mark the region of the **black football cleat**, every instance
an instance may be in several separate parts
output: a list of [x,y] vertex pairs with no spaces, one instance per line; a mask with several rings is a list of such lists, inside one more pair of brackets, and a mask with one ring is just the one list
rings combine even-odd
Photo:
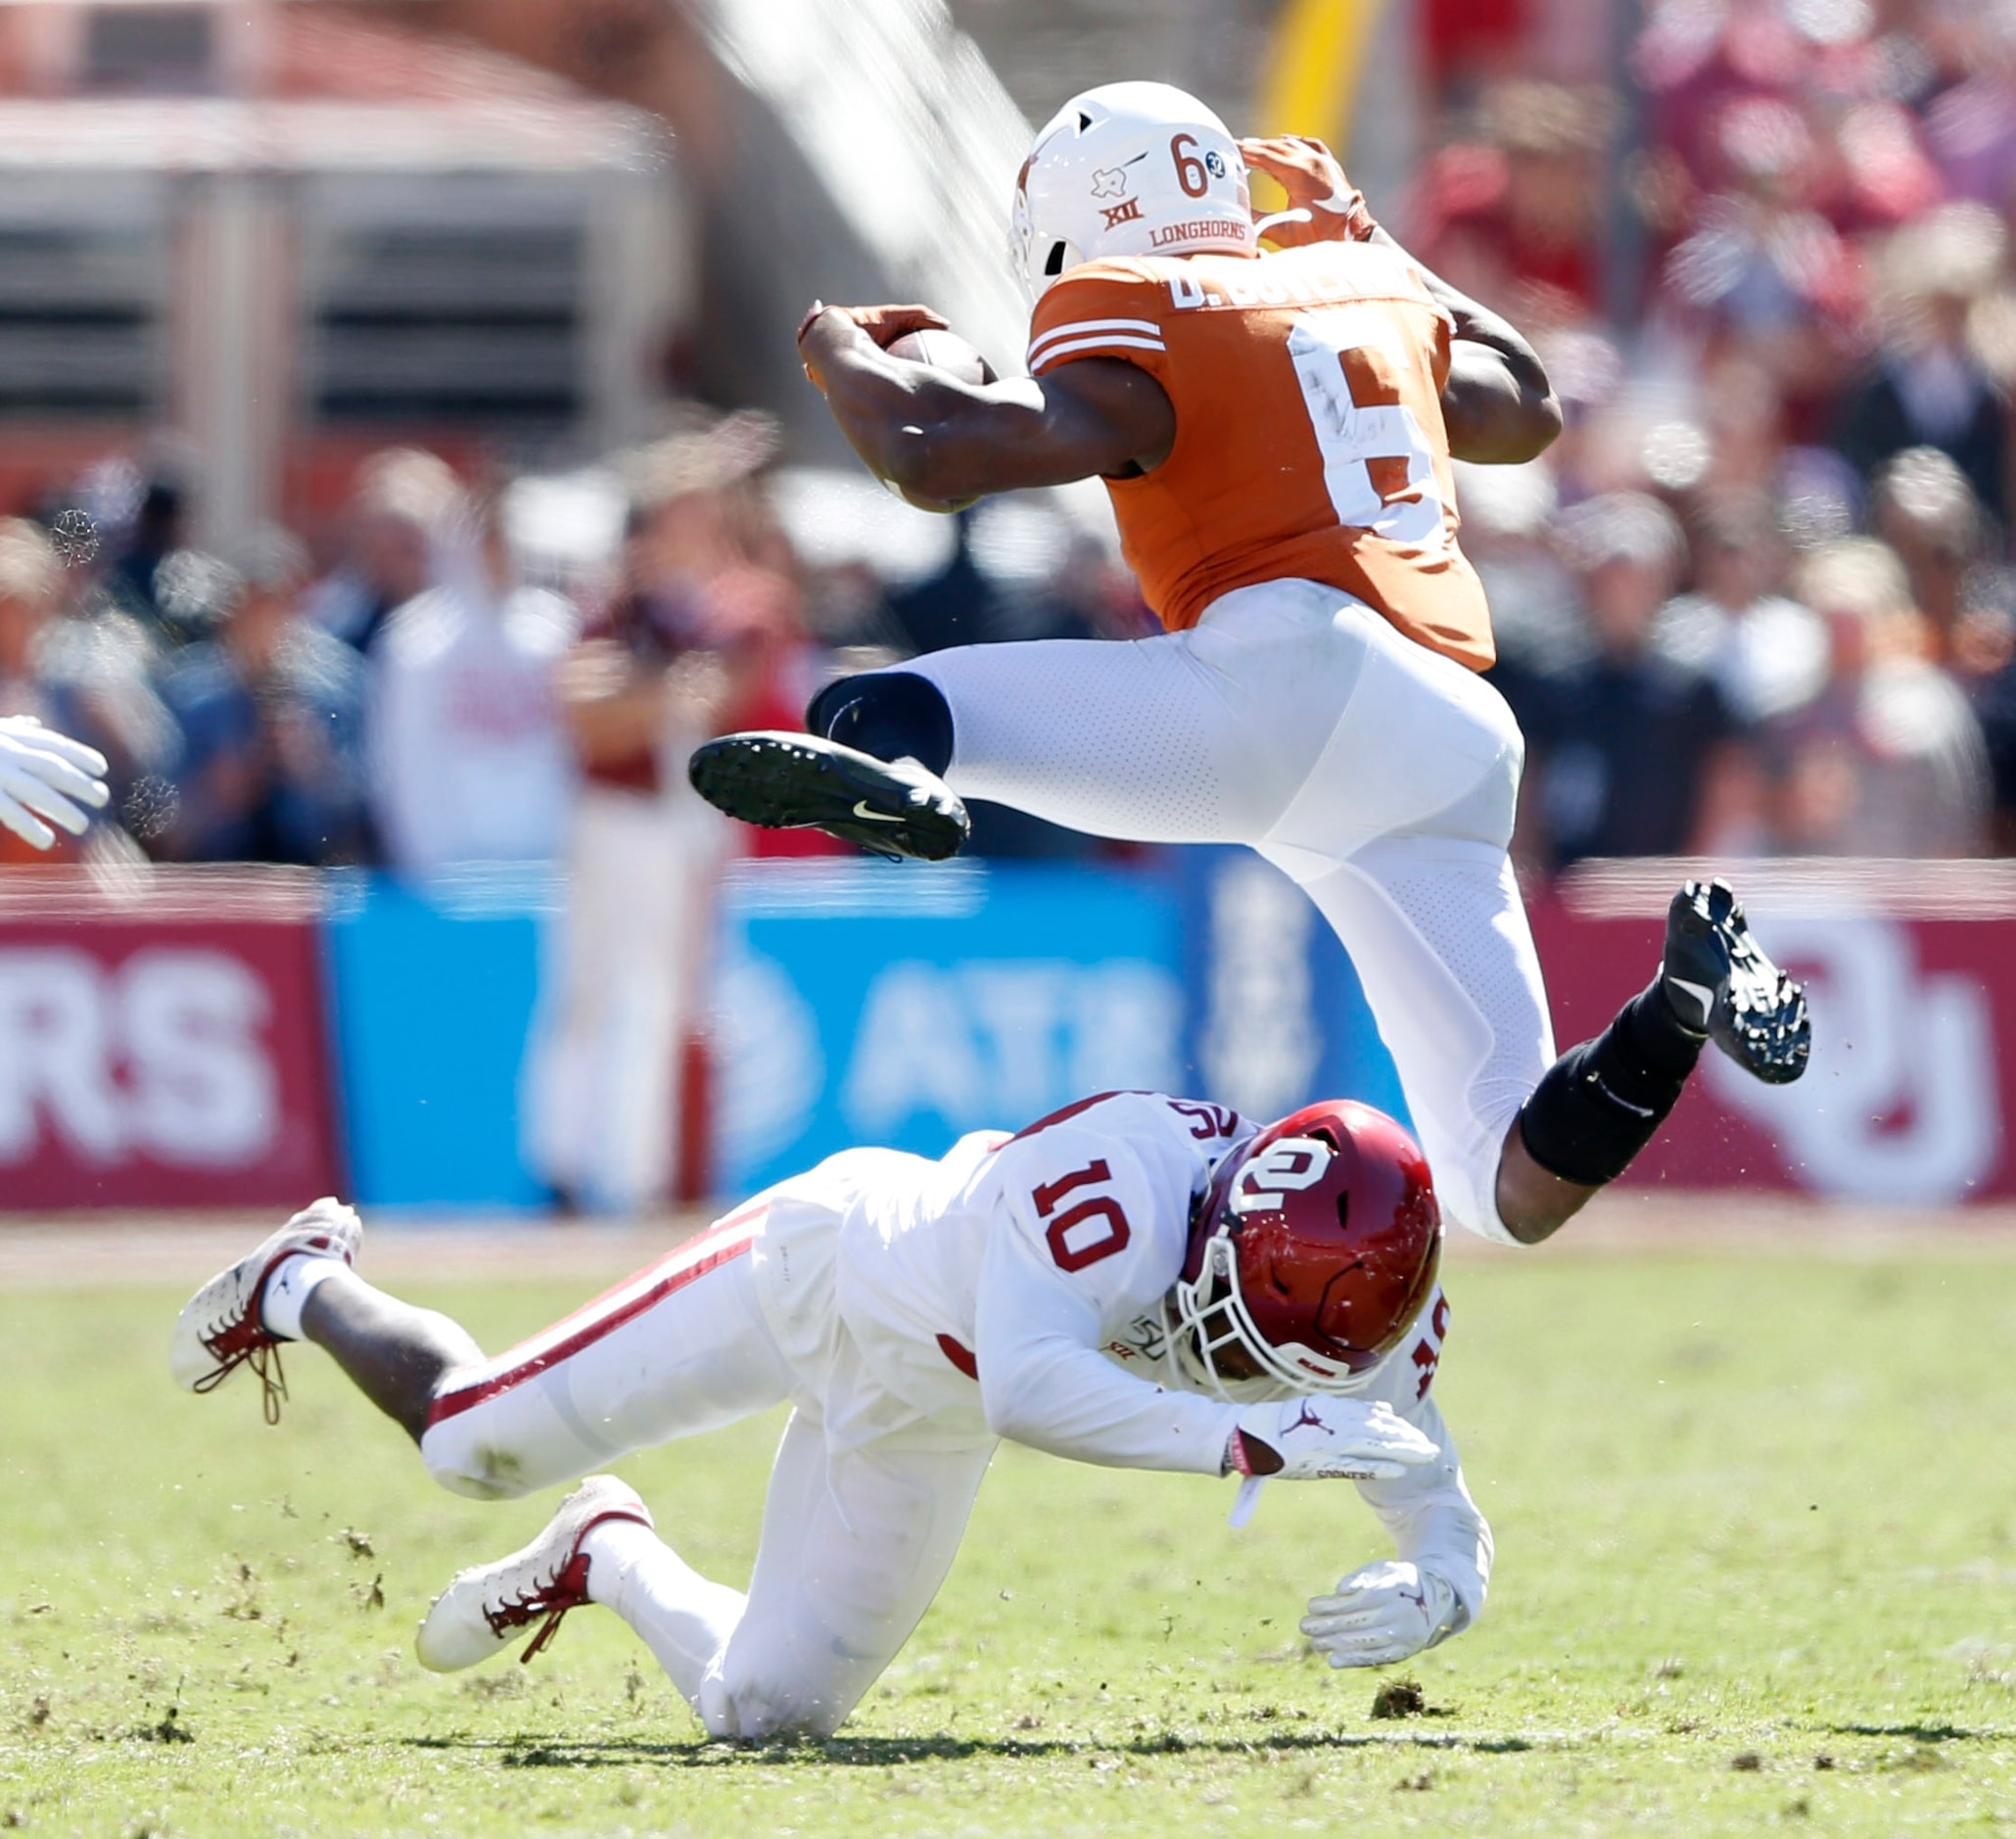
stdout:
[[936,776],[914,760],[888,762],[817,735],[799,732],[752,731],[720,736],[695,749],[688,768],[690,782],[703,798],[734,819],[766,827],[815,827],[881,856],[936,861],[955,856],[968,838],[970,824],[961,800]]
[[1679,1018],[1697,1033],[1709,1035],[1725,1055],[1760,1081],[1787,1085],[1805,1073],[1810,1051],[1810,1023],[1803,987],[1771,963],[1752,937],[1741,906],[1727,882],[1687,882],[1669,906],[1664,956],[1661,968],[1665,993]]

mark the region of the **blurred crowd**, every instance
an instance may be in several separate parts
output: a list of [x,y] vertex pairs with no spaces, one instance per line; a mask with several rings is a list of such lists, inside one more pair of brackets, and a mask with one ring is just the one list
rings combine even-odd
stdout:
[[[377,866],[423,887],[476,865],[489,876],[518,868],[560,897],[519,1107],[527,1158],[564,1203],[594,1213],[632,1213],[706,1177],[680,1151],[698,1140],[692,1095],[720,870],[728,855],[826,853],[843,847],[814,831],[753,831],[726,823],[686,783],[686,756],[712,733],[793,726],[825,677],[973,637],[1119,635],[1146,630],[1147,616],[1104,549],[1051,518],[1034,538],[1042,567],[1003,566],[983,519],[934,526],[937,549],[893,570],[859,541],[863,521],[924,522],[852,476],[799,476],[791,502],[815,540],[810,559],[780,515],[770,419],[688,409],[666,438],[570,479],[472,480],[421,448],[392,448],[362,459],[320,560],[291,532],[265,527],[217,554],[191,542],[192,499],[172,468],[116,459],[55,487],[40,515],[0,518],[0,714],[30,714],[100,748],[112,763],[113,805],[79,843],[64,837],[55,853],[89,860]],[[979,849],[1012,855],[1078,853],[1090,842],[1002,812],[979,814]],[[45,860],[0,834],[0,861]]]
[[[1566,436],[1531,467],[1463,471],[1465,542],[1486,579],[1500,638],[1499,683],[1530,741],[1519,854],[1535,871],[1597,855],[1679,852],[1918,855],[2016,851],[2016,471],[2009,459],[2016,368],[2016,0],[1653,0],[1619,71],[1569,0],[1430,1],[1432,137],[1410,199],[1375,202],[1426,260],[1531,332],[1569,407]],[[1122,570],[1090,527],[1054,522],[1040,568],[1002,571],[968,516],[923,571],[889,571],[871,549],[813,554],[777,500],[774,429],[760,417],[690,415],[656,446],[612,459],[623,533],[590,561],[555,567],[514,530],[513,490],[406,448],[363,459],[339,521],[302,541],[271,529],[217,556],[190,542],[191,501],[173,471],[118,459],[54,488],[46,519],[0,522],[0,710],[32,711],[98,743],[116,763],[118,825],[92,841],[164,859],[378,864],[425,875],[466,861],[564,862],[592,835],[619,854],[620,815],[679,808],[683,749],[723,728],[791,725],[824,674],[963,641],[1051,635],[1129,637],[1150,629]],[[1069,855],[1096,846],[1006,812],[977,813],[980,853]],[[817,838],[740,835],[722,849],[823,848]],[[75,504],[90,512],[95,555],[55,515]]]
[[[304,540],[272,526],[215,554],[188,540],[189,496],[175,476],[116,459],[54,491],[41,514],[0,519],[0,714],[33,714],[99,746],[113,763],[113,810],[72,854],[142,854],[157,861],[382,866],[423,879],[470,863],[561,863],[600,803],[683,804],[683,757],[700,738],[741,728],[797,726],[809,695],[830,675],[977,638],[1134,636],[1153,628],[1124,574],[1096,539],[1064,536],[1039,579],[976,553],[973,517],[957,519],[925,570],[877,568],[872,544],[807,561],[773,501],[776,429],[766,416],[685,409],[677,434],[612,460],[593,476],[616,498],[621,538],[584,562],[578,542],[549,542],[551,517],[518,501],[516,483],[466,479],[435,452],[396,447],[365,457],[319,564]],[[841,847],[817,834],[736,828],[721,847],[751,854],[823,853]],[[1053,854],[1075,843],[1004,826],[989,854]],[[847,481],[814,516],[849,518]]]
[[1926,856],[2016,851],[2016,482],[2008,460],[2016,368],[2016,8],[2003,0],[1654,0],[1625,61],[1626,82],[1582,67],[1598,34],[1573,35],[1551,0],[1433,9],[1442,131],[1403,218],[1416,251],[1457,285],[1503,308],[1536,338],[1568,407],[1569,431],[1545,460],[1510,474],[1468,469],[1459,488],[1467,544],[1487,578],[1502,648],[1496,679],[1526,728],[1530,759],[1519,849],[1528,868],[1559,868],[1584,856],[1686,851]]

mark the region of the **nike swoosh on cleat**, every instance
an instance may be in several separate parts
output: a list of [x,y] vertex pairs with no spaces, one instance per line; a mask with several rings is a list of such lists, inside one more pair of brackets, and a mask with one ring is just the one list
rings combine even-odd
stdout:
[[1686,992],[1700,1003],[1704,1016],[1712,1012],[1714,995],[1712,988],[1682,979],[1668,973],[1667,978],[1668,983]]
[[865,800],[858,800],[853,809],[853,815],[863,820],[899,825],[907,821],[902,815],[887,814],[871,809]]

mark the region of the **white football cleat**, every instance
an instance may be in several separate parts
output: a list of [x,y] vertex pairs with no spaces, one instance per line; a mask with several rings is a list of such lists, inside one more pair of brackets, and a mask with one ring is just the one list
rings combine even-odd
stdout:
[[206,1283],[183,1307],[174,1329],[169,1355],[171,1372],[178,1386],[198,1393],[210,1392],[242,1364],[249,1364],[262,1384],[265,1422],[276,1423],[286,1391],[278,1350],[281,1344],[262,1324],[259,1304],[271,1273],[289,1256],[305,1253],[338,1258],[353,1265],[363,1227],[354,1208],[325,1196],[296,1214],[255,1250]]
[[541,1617],[545,1621],[520,1659],[527,1663],[549,1642],[565,1613],[587,1603],[586,1584],[589,1561],[581,1548],[587,1533],[604,1521],[626,1519],[653,1528],[653,1517],[633,1489],[613,1475],[589,1477],[564,1500],[543,1532],[530,1544],[506,1558],[460,1572],[433,1604],[416,1636],[417,1658],[429,1671],[449,1672],[467,1668],[505,1650]]

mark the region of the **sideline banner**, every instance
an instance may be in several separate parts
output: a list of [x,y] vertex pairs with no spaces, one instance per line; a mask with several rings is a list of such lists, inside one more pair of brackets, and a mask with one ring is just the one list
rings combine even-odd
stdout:
[[15,868],[0,876],[0,1210],[198,1205],[297,1207],[343,1185],[332,1108],[318,938],[319,883],[312,872],[134,870],[111,878],[78,868]]
[[[1773,959],[1806,981],[1814,1024],[1813,1056],[1805,1078],[1788,1088],[1762,1087],[1711,1049],[1664,1130],[1624,1178],[1628,1185],[1799,1190],[1820,1199],[1871,1204],[1936,1205],[2016,1196],[2016,1158],[2010,1155],[2010,1107],[2016,1100],[2016,864],[1990,862],[1853,862],[1812,860],[1748,863],[1728,872]],[[1681,861],[1585,864],[1529,907],[1562,1046],[1592,1036],[1648,978],[1660,956],[1666,900],[1701,865]]]
[[562,889],[553,874],[533,868],[486,865],[449,872],[418,888],[372,870],[334,870],[326,875],[325,941],[335,1007],[336,1054],[354,1200],[361,1205],[483,1211],[545,1209],[552,1197],[527,1167],[522,1141],[521,1083],[537,1014],[543,929],[562,912]]
[[1186,1010],[1185,1089],[1259,1119],[1280,1117],[1318,1098],[1342,1097],[1364,1102],[1411,1123],[1397,1076],[1348,957],[1308,897],[1287,875],[1247,849],[1198,845],[1175,852],[1183,902],[1183,964]]
[[[0,876],[0,1212],[95,1207],[292,1206],[349,1184],[369,1203],[539,1207],[545,1199],[518,1155],[517,1083],[537,991],[539,925],[552,895],[484,878],[423,898],[368,877],[278,870],[134,870],[112,879],[77,868],[15,868]],[[728,876],[717,980],[715,1160],[724,1190],[744,1193],[847,1146],[873,1142],[937,1155],[964,1129],[1021,1123],[1088,1091],[1125,1085],[1191,1091],[1273,1115],[1322,1090],[1401,1108],[1390,1066],[1341,954],[1298,891],[1242,852],[1183,851],[1172,872],[955,863],[920,874],[845,862],[747,865]],[[1744,864],[1734,876],[1771,953],[1809,982],[1816,1029],[1813,1064],[1795,1087],[1762,1088],[1711,1051],[1671,1120],[1625,1180],[1689,1189],[1774,1189],[1852,1203],[1923,1206],[2016,1197],[2016,864],[1807,862]],[[1652,974],[1670,894],[1697,863],[1588,863],[1530,904],[1561,1044],[1592,1035]],[[347,1115],[353,1153],[347,1170],[337,1119]]]
[[925,869],[825,860],[738,864],[726,888],[724,951],[715,988],[715,1165],[723,1191],[738,1196],[802,1170],[830,1153],[867,1143],[938,1156],[962,1133],[984,1127],[1015,1129],[1077,1096],[1117,1087],[1185,1090],[1178,894],[1164,875],[1088,867],[960,862]]

